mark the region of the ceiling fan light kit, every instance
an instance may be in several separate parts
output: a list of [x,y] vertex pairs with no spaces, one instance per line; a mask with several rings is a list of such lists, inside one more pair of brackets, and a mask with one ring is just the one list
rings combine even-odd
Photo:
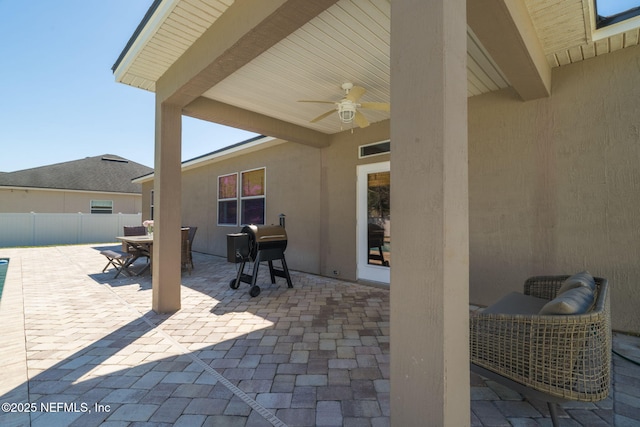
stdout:
[[330,103],[335,104],[335,108],[311,120],[311,124],[317,122],[327,117],[332,114],[334,110],[337,110],[339,119],[342,123],[350,123],[355,122],[359,127],[363,128],[369,126],[369,122],[363,114],[357,109],[362,108],[383,111],[390,111],[390,104],[381,102],[365,102],[361,104],[357,102],[364,94],[367,90],[362,87],[356,86],[349,82],[345,82],[341,86],[345,94],[343,98],[339,101],[328,101],[302,100],[298,102]]
[[338,115],[342,123],[351,123],[356,115],[356,105],[348,101],[344,102],[341,102],[338,107]]

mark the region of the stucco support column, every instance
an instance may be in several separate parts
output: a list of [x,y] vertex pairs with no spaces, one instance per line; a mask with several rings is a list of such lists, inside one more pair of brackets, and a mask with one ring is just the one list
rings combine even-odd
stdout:
[[155,159],[154,196],[154,230],[152,296],[152,309],[159,313],[167,313],[179,310],[181,306],[180,296],[181,278],[181,127],[182,115],[180,107],[157,102],[156,111]]
[[391,138],[393,146],[391,153],[391,204],[393,223],[393,258],[391,270],[391,425],[396,426],[468,426],[470,422],[470,406],[468,326],[468,251],[467,87],[466,70],[466,0],[408,0],[391,2]]

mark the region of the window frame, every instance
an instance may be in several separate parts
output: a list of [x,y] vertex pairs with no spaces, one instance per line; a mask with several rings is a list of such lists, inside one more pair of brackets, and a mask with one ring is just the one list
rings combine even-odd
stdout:
[[[358,148],[358,158],[361,159],[373,157],[390,154],[391,148],[391,140],[389,139],[384,140],[372,143],[361,145]],[[369,147],[386,144],[389,144],[389,151],[382,151],[377,153],[367,154],[363,154],[363,150]]]
[[[90,202],[90,210],[89,210],[91,214],[113,214],[114,204],[113,200],[95,199],[91,199]],[[104,203],[105,206],[99,206],[98,203]],[[108,207],[105,205],[111,205]]]
[[[240,186],[239,193],[239,202],[238,206],[239,220],[241,225],[253,224],[260,225],[264,225],[266,222],[266,190],[267,184],[266,167],[260,167],[258,168],[250,169],[239,172],[239,182]],[[262,194],[258,195],[252,195],[244,196],[244,175],[253,172],[258,171],[263,170],[262,179]],[[248,222],[246,220],[245,201],[262,200],[262,222],[254,221]]]
[[[238,207],[239,185],[239,172],[230,173],[221,175],[218,175],[217,180],[217,226],[238,226],[238,215],[239,211]],[[220,197],[221,183],[221,178],[232,177],[230,176],[235,176],[235,193],[234,197],[228,197],[222,198]],[[226,204],[230,202],[235,202],[235,220],[233,223],[229,222],[221,222],[221,207],[223,203]]]

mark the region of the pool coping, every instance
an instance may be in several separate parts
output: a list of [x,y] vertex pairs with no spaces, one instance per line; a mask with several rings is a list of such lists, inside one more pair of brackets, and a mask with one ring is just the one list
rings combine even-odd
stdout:
[[[4,319],[2,330],[3,345],[0,349],[0,360],[2,360],[2,380],[0,384],[0,393],[10,402],[29,402],[27,366],[27,358],[24,313],[24,301],[22,285],[22,265],[21,258],[11,256],[9,260],[9,266],[7,270],[2,297],[0,301],[0,318]],[[21,414],[12,414],[11,420],[4,420],[9,422],[8,426],[29,425],[29,413]]]

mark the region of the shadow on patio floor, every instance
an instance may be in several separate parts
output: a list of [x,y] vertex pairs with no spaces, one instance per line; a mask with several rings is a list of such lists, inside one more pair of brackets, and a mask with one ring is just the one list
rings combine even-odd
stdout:
[[[195,253],[195,272],[183,275],[182,310],[167,316],[151,312],[151,276],[113,278],[113,271],[101,272],[105,262],[97,247],[85,246],[8,250],[9,257],[20,261],[20,283],[10,282],[10,286],[22,286],[26,367],[23,382],[13,389],[1,388],[0,400],[5,403],[27,389],[25,402],[36,404],[38,410],[32,413],[0,413],[0,425],[99,425],[112,422],[118,425],[214,425],[247,426],[276,425],[361,425],[380,426],[389,425],[389,292],[384,290],[292,271],[294,289],[288,289],[284,278],[271,285],[266,268],[258,279],[263,292],[256,298],[249,297],[249,285],[244,284],[237,290],[229,289],[229,280],[236,275],[235,265],[221,258]],[[640,424],[640,367],[614,355],[615,377],[612,398],[596,404],[565,405],[560,412],[562,425],[627,426]],[[471,381],[471,425],[550,425],[546,404],[525,400],[515,393],[472,374]],[[640,354],[638,338],[616,335],[616,347],[632,356]],[[43,412],[40,403],[62,404],[60,412]],[[5,323],[5,310],[0,311],[0,321]]]

